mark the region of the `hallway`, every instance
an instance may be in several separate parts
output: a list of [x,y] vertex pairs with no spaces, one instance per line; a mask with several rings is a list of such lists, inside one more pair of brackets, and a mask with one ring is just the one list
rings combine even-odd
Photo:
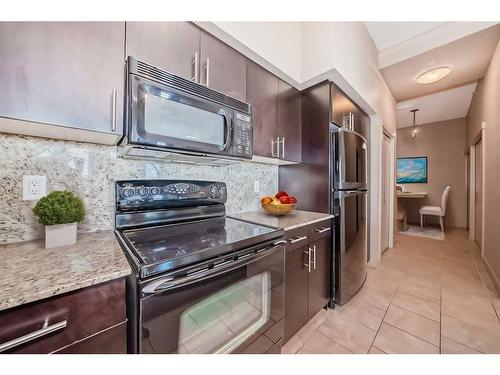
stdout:
[[319,353],[346,354],[353,353],[440,353],[444,354],[459,353],[500,353],[500,299],[480,260],[480,251],[475,243],[467,240],[467,230],[451,228],[446,232],[446,239],[442,241],[399,234],[396,239],[396,246],[384,253],[380,267],[376,269],[369,269],[367,280],[361,292],[350,302],[333,310],[322,310],[283,347],[282,353]]

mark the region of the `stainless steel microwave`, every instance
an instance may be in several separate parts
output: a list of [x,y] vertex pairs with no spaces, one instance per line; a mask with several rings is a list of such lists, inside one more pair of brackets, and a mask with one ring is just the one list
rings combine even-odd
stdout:
[[[251,159],[253,154],[253,132],[251,106],[207,87],[182,78],[129,56],[127,63],[127,89],[125,131],[121,144],[128,146],[129,154],[140,155],[138,149],[148,156],[157,155],[162,158],[161,151],[192,155],[225,158]],[[151,153],[157,150],[161,153]]]

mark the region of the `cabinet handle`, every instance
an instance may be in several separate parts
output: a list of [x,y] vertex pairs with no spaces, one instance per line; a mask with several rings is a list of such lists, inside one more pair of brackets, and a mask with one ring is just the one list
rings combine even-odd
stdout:
[[[271,142],[271,156],[274,157],[279,157],[279,138],[276,139],[278,140],[272,139]],[[274,147],[275,143],[277,146],[277,151],[275,154]]]
[[[285,159],[285,139],[283,136],[281,141],[282,149],[281,158]],[[278,152],[279,154],[279,151]],[[279,158],[279,155],[278,156]]]
[[209,74],[210,65],[210,61],[208,57],[206,60],[206,65],[205,63],[204,70],[206,71],[206,75],[205,86],[208,87],[209,87],[209,80],[210,72]]
[[310,248],[308,249],[312,252],[313,256],[313,269],[316,270],[316,244],[315,246],[314,244],[312,249]]
[[116,118],[117,100],[117,90],[115,89],[113,89],[112,94],[112,130],[113,132],[116,131]]
[[299,236],[295,238],[289,240],[289,243],[293,244],[307,239],[307,236]]
[[318,228],[314,230],[318,233],[323,233],[328,231],[332,228],[328,227],[323,227],[325,228]]
[[311,248],[308,248],[308,250],[303,252],[305,253],[303,254],[307,254],[308,258],[308,262],[303,264],[307,269],[310,274],[311,270]]
[[194,72],[194,74],[192,77],[192,81],[199,83],[199,59],[198,52],[195,52],[194,57],[192,64]]
[[25,335],[1,344],[0,345],[0,352],[8,350],[15,347],[29,342],[47,335],[61,329],[65,328],[67,325],[67,321],[65,320],[60,322],[59,322],[49,326],[44,327],[40,329]]

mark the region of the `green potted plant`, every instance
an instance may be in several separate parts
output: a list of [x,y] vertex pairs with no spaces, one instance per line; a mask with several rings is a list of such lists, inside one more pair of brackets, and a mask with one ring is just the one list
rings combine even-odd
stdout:
[[33,213],[37,218],[41,225],[45,225],[45,248],[51,248],[76,244],[77,230],[77,222],[81,222],[84,218],[85,214],[85,208],[81,199],[73,193],[69,191],[54,191],[39,200],[33,209]]

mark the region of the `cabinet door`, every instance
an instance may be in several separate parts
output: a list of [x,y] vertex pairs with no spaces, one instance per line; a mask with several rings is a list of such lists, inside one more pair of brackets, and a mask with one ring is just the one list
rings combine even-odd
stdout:
[[302,139],[301,116],[301,99],[300,92],[292,86],[283,81],[279,80],[278,122],[278,136],[283,139],[280,152],[280,158],[287,160],[300,162],[302,155]]
[[330,280],[331,258],[331,237],[328,236],[314,242],[309,245],[310,249],[315,247],[315,255],[312,256],[313,264],[309,278],[308,292],[309,296],[308,301],[308,319],[310,319],[322,308],[327,305],[330,297]]
[[200,35],[200,30],[193,24],[186,22],[126,22],[126,56],[130,56],[189,80],[195,79],[195,70],[199,65],[194,64],[195,54],[199,53]]
[[305,253],[308,247],[300,247],[286,253],[285,262],[285,308],[284,331],[284,342],[288,341],[295,333],[307,323],[308,319],[308,285],[309,273],[303,264],[307,262],[307,256]]
[[246,61],[245,57],[235,50],[206,32],[202,32],[200,47],[201,51],[200,68],[200,83],[206,85],[210,88],[240,100],[245,101],[246,97]]
[[124,74],[124,50],[125,24],[121,22],[0,22],[0,54],[1,58],[0,81],[0,116],[34,122],[51,124],[117,134],[122,133]]
[[[279,83],[279,79],[269,72],[255,63],[248,61],[247,68],[247,101],[252,105],[253,123],[253,150],[255,155],[270,157],[276,157],[272,153],[272,142],[277,138],[277,120]],[[276,144],[273,151],[276,152]]]

